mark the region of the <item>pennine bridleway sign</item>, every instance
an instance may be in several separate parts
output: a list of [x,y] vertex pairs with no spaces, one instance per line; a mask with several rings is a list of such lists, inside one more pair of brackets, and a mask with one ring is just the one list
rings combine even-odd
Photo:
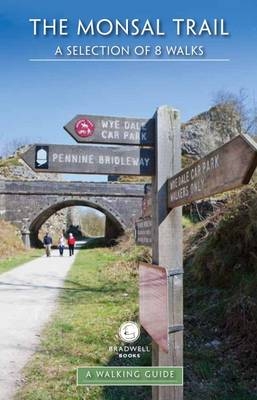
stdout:
[[35,144],[30,147],[21,157],[35,172],[45,172],[79,174],[94,174],[141,175],[150,176],[154,175],[155,169],[155,164],[154,149],[150,148],[142,148],[138,146],[106,146],[64,145],[46,144],[48,145]]

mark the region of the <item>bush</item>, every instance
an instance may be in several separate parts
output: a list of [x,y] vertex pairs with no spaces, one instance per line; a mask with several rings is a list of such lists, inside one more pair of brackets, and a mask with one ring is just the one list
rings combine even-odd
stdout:
[[15,227],[8,222],[3,220],[1,220],[0,241],[0,258],[3,259],[15,255],[20,252],[24,250],[24,246],[19,233],[16,227]]
[[240,192],[239,195],[233,197],[227,207],[227,209],[217,228],[200,246],[196,252],[192,262],[193,269],[193,273],[199,282],[213,286],[224,287],[228,287],[237,282],[240,282],[242,277],[246,274],[256,274],[257,270],[257,195],[256,185]]

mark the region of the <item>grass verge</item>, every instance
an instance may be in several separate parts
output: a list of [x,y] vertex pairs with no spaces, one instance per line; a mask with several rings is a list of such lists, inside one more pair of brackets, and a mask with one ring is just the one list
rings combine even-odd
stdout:
[[[109,346],[121,345],[117,334],[120,324],[127,320],[135,320],[138,312],[138,302],[137,273],[136,268],[126,261],[126,256],[109,249],[102,248],[98,249],[81,250],[78,255],[72,268],[67,277],[65,287],[62,291],[59,301],[59,306],[53,320],[49,323],[44,332],[39,350],[27,367],[25,373],[25,384],[16,395],[16,400],[69,400],[73,399],[82,400],[130,400],[134,398],[145,400],[150,398],[150,389],[141,387],[76,387],[76,366],[113,365],[121,365],[121,361],[116,354],[109,350]],[[149,354],[147,358],[137,359],[137,365],[150,365]],[[149,343],[149,339],[142,334],[140,344]],[[127,365],[129,361],[125,360],[123,365]]]
[[32,260],[36,257],[40,257],[42,254],[42,250],[36,249],[32,249],[30,250],[24,251],[21,253],[15,256],[0,260],[0,274],[1,274],[10,270],[14,268]]
[[[251,356],[251,350],[256,341],[252,339],[252,344],[246,340],[246,335],[241,336],[239,327],[235,325],[233,336],[228,330],[226,326],[228,319],[227,315],[235,304],[232,294],[225,289],[219,288],[208,288],[195,282],[190,273],[186,270],[185,277],[185,294],[184,298],[185,312],[184,317],[185,329],[184,336],[185,396],[185,400],[257,400],[256,369],[256,358]],[[234,324],[236,324],[238,319],[238,315],[234,319]],[[253,356],[256,354],[253,350]]]

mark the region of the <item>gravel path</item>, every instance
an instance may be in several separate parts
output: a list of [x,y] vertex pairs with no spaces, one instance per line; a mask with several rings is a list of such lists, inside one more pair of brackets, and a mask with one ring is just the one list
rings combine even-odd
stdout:
[[21,383],[21,370],[35,351],[40,339],[40,333],[44,325],[49,319],[55,307],[57,297],[66,275],[75,257],[68,257],[67,250],[63,257],[60,257],[57,251],[53,251],[51,257],[45,257],[38,258],[8,272],[0,275],[0,400],[11,400],[17,388]]

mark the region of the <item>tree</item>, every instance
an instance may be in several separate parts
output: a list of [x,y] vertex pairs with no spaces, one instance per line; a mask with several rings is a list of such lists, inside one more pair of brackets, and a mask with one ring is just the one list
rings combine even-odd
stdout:
[[87,208],[86,211],[81,214],[81,224],[83,232],[85,232],[87,236],[104,236],[105,234],[105,215],[102,213],[98,211],[93,209]]
[[29,144],[29,139],[27,138],[18,139],[20,138],[15,138],[11,140],[3,140],[1,144],[0,151],[0,157],[2,157],[4,158],[9,156],[15,153],[21,147]]
[[229,91],[224,90],[220,90],[215,93],[212,100],[213,106],[219,107],[222,114],[226,116],[227,124],[229,124],[237,118],[238,120],[237,126],[240,134],[246,134],[257,135],[257,107],[256,103],[255,98],[250,96],[248,90],[241,88],[237,94]]

